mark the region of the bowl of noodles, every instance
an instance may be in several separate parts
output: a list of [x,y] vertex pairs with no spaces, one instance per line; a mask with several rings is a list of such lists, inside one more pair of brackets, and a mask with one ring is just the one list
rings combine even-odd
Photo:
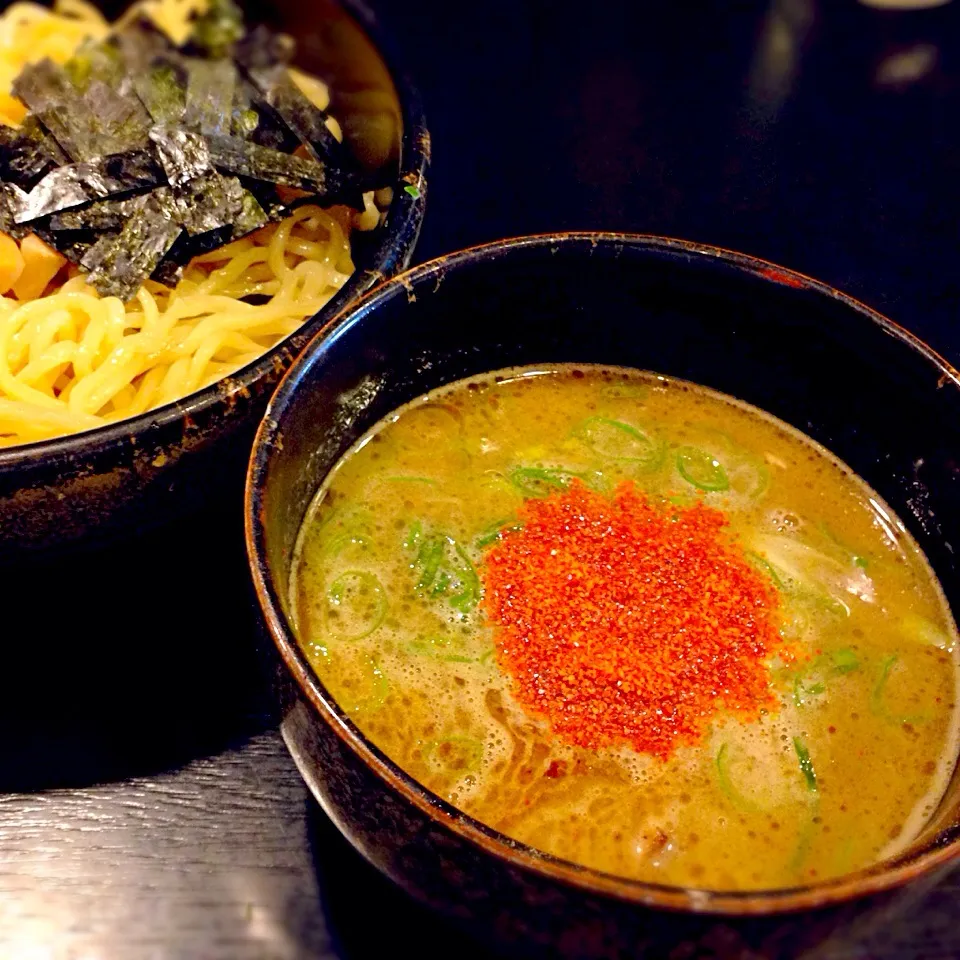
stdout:
[[0,555],[16,556],[73,543],[95,543],[158,523],[239,491],[243,459],[271,389],[299,351],[342,307],[409,263],[424,213],[429,141],[417,95],[384,51],[371,16],[362,7],[325,0],[307,8],[288,2],[240,11],[230,0],[147,0],[125,10],[103,11],[80,0],[59,0],[53,8],[20,1],[0,13]]

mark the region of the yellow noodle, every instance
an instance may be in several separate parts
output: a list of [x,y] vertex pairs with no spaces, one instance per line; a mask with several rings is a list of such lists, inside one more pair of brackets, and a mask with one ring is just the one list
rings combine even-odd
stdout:
[[[0,296],[0,446],[31,442],[87,429],[132,416],[181,398],[251,363],[322,308],[353,274],[350,233],[378,225],[380,213],[367,193],[363,213],[342,207],[326,210],[310,205],[296,209],[288,218],[192,260],[173,290],[149,279],[130,303],[98,295],[73,268],[59,278],[48,295],[26,303]],[[29,2],[16,2],[0,14],[0,122],[18,124],[25,109],[10,93],[12,81],[24,66],[46,56],[63,64],[86,38],[103,39],[111,28],[96,8],[81,0],[57,0],[52,9]],[[178,43],[186,39],[193,15],[206,9],[208,0],[142,0],[120,20],[145,12]],[[322,109],[329,104],[329,91],[323,82],[291,69],[293,81]],[[339,138],[341,130],[335,122],[330,127]]]
[[43,408],[0,397],[0,445],[11,445],[6,436],[15,430],[31,440],[42,439],[47,436],[69,433],[91,428],[101,424],[97,418],[74,415],[64,407]]
[[153,400],[166,373],[166,367],[157,365],[150,368],[140,379],[135,389],[135,393],[126,411],[126,416],[135,416],[141,414],[151,407]]
[[[191,264],[173,292],[150,282],[126,305],[111,297],[103,298],[75,277],[44,298],[22,304],[5,299],[0,316],[0,399],[18,402],[5,405],[0,420],[0,443],[25,442],[138,414],[200,388],[247,363],[294,330],[325,303],[350,276],[334,266],[342,261],[345,235],[337,219],[316,207],[300,208],[286,220],[232,246],[227,261],[206,255]],[[254,293],[269,295],[265,303],[251,304],[237,298]],[[39,409],[75,415],[38,417]]]
[[[75,343],[65,341],[56,344],[21,369],[17,378],[23,383],[33,386],[38,386],[38,381],[52,371],[56,370],[59,376],[60,368],[72,362],[77,348]],[[49,389],[52,389],[52,383],[56,380],[56,376],[51,384]]]

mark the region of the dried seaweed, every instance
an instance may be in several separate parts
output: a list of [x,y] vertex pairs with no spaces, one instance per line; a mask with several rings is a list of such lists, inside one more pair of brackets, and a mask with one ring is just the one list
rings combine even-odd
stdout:
[[69,158],[76,162],[94,159],[103,153],[96,142],[95,133],[91,126],[89,112],[80,93],[73,85],[64,70],[45,58],[35,64],[26,66],[14,81],[12,87],[13,93],[26,104],[35,116],[52,135]]
[[210,135],[230,135],[233,116],[234,93],[238,80],[236,66],[229,60],[205,60],[192,58],[186,61],[188,77],[186,93],[186,107],[183,122],[188,129]]
[[173,192],[164,202],[173,217],[183,216],[184,231],[152,274],[153,279],[169,285],[175,284],[182,276],[184,265],[194,257],[211,251],[266,224],[269,218],[254,196],[234,178],[225,178],[212,172]]
[[231,234],[233,221],[242,213],[244,190],[237,179],[224,177],[214,171],[210,171],[202,176],[195,178],[174,191],[171,196],[175,207],[174,215],[191,237],[229,226]]
[[25,223],[99,199],[114,196],[131,194],[154,188],[162,182],[163,173],[149,153],[140,151],[134,153],[104,157],[97,162],[69,164],[51,171],[28,193],[20,197],[14,218],[17,223]]
[[145,142],[150,119],[142,104],[134,97],[121,94],[99,78],[91,79],[83,92],[74,86],[65,70],[46,59],[24,69],[14,82],[12,91],[26,103],[35,116],[52,135],[69,158],[75,162],[92,161],[107,154],[126,152],[141,147]]
[[306,190],[322,198],[332,198],[339,194],[341,187],[340,179],[323,164],[311,159],[295,156],[247,142],[235,137],[208,137],[208,143],[212,164],[221,172],[233,175]]
[[308,150],[313,158],[338,174],[336,193],[342,200],[358,208],[363,208],[359,166],[344,145],[338,141],[326,124],[327,115],[310,100],[293,80],[285,66],[276,65],[248,69],[248,76],[267,104]]
[[171,286],[175,285],[181,278],[186,266],[193,257],[212,251],[230,241],[231,237],[231,227],[224,226],[203,234],[191,236],[185,232],[181,233],[162,261],[158,264],[151,275],[152,279]]
[[90,231],[99,233],[120,231],[133,210],[135,201],[125,200],[104,200],[80,209],[69,210],[55,214],[49,218],[48,228],[55,233],[63,231]]
[[191,258],[280,219],[301,202],[361,202],[359,167],[326,126],[326,114],[314,106],[292,80],[286,68],[293,55],[293,40],[260,27],[243,37],[234,0],[214,0],[181,50],[142,14],[101,42],[85,42],[62,69],[48,60],[26,67],[14,82],[14,91],[31,111],[19,129],[0,128],[0,229],[18,237],[32,230],[88,272],[88,281],[103,294],[130,298],[148,275],[174,284]]
[[183,118],[186,108],[186,71],[178,60],[162,57],[155,57],[149,64],[146,70],[138,74],[133,81],[133,87],[138,97],[149,113],[155,124],[170,125],[177,123]]
[[260,203],[258,199],[251,191],[243,189],[241,197],[241,208],[233,223],[232,239],[237,239],[267,224],[270,220],[270,216]]
[[14,184],[0,182],[0,230],[18,239],[29,231],[16,223],[16,217],[26,198],[26,194]]
[[[212,170],[176,188],[155,190],[152,195],[169,218],[182,226],[188,238],[203,237],[215,231],[225,231],[223,242],[229,241],[235,234],[241,236],[267,223],[269,218],[254,196],[234,177],[225,177]],[[193,255],[208,248],[202,243],[192,245]]]
[[29,115],[19,129],[0,125],[0,181],[13,183],[28,191],[46,174],[70,161],[57,144],[42,128],[36,118]]
[[180,226],[170,220],[158,199],[152,195],[148,195],[135,204],[135,212],[129,217],[120,233],[103,237],[82,257],[81,264],[89,273],[88,281],[103,295],[116,296],[123,300],[131,299],[174,244],[181,231]]
[[124,84],[128,76],[126,65],[119,49],[112,44],[88,40],[83,42],[74,54],[64,65],[64,71],[76,89],[82,93],[87,91],[93,82],[98,81],[118,91]]
[[170,185],[175,186],[185,183],[211,170],[212,164],[209,147],[206,139],[200,135],[177,128],[163,127],[159,126],[150,131],[150,138],[155,146],[158,158]]
[[333,158],[339,159],[344,149],[326,125],[326,114],[310,101],[291,78],[287,68],[277,65],[250,69],[248,75],[264,100],[311,151],[317,159],[327,162]]
[[267,217],[268,222],[280,222],[289,212],[292,206],[280,196],[275,186],[269,183],[253,180],[243,177],[239,177],[240,182],[256,201]]
[[150,275],[150,279],[170,287],[175,287],[182,277],[187,262],[191,256],[185,246],[181,249],[181,242],[182,234]]
[[240,76],[234,96],[232,134],[262,146],[288,153],[292,153],[301,143],[298,137],[263,99],[259,92],[247,78]]
[[49,244],[56,247],[59,252],[69,261],[75,265],[80,266],[84,257],[95,244],[99,238],[89,231],[82,231],[78,232],[72,231],[56,233],[46,232],[41,230],[37,233]]
[[176,200],[181,213],[181,221],[190,235],[197,235],[226,226],[230,228],[227,240],[242,236],[266,224],[269,218],[253,194],[244,188],[238,179],[211,172],[203,177],[197,178],[176,192]]
[[99,80],[93,80],[83,97],[84,103],[92,118],[90,125],[94,131],[99,155],[125,153],[145,147],[152,121],[144,106],[137,97],[129,95],[125,96]]

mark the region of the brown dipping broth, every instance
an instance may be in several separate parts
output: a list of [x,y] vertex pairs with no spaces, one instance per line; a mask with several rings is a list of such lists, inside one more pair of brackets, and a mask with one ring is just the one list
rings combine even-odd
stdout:
[[[700,386],[623,368],[561,366],[510,370],[450,385],[412,402],[377,424],[339,463],[316,498],[301,533],[291,586],[300,642],[320,678],[365,735],[417,781],[488,826],[556,856],[627,878],[715,890],[780,889],[848,873],[901,851],[936,809],[958,751],[956,629],[939,585],[913,539],[877,494],[816,442],[755,408]],[[523,499],[556,491],[574,476],[601,490],[628,479],[646,492],[691,502],[698,496],[727,513],[732,534],[781,595],[784,634],[806,653],[799,664],[771,663],[774,689],[782,705],[753,724],[720,716],[698,745],[680,747],[667,762],[621,747],[591,751],[566,745],[515,703],[494,655],[494,632],[480,611],[482,557],[498,530],[508,530]]]

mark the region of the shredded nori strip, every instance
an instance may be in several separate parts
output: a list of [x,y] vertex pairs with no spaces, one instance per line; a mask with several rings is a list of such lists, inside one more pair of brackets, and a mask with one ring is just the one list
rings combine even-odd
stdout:
[[116,90],[120,90],[127,80],[128,72],[120,51],[117,47],[111,44],[88,40],[83,42],[74,54],[64,65],[64,71],[76,89],[82,93],[86,92],[94,81],[99,81]]
[[229,226],[227,240],[232,233],[232,224],[243,211],[244,189],[236,178],[222,176],[214,171],[210,171],[174,190],[172,196],[175,206],[174,215],[189,234],[195,236]]
[[63,68],[47,60],[25,67],[12,87],[30,111],[20,128],[0,128],[0,229],[18,238],[32,231],[88,272],[88,281],[103,294],[131,298],[147,276],[175,284],[189,260],[287,215],[292,208],[303,203],[361,203],[359,165],[326,127],[326,114],[314,106],[291,79],[286,67],[293,57],[293,40],[260,26],[245,36],[234,0],[213,0],[207,12],[197,19],[191,38],[181,50],[143,14],[101,41],[85,41]]
[[127,195],[156,187],[162,182],[163,173],[148,152],[140,152],[104,157],[97,162],[71,164],[56,169],[45,176],[19,203],[14,218],[17,223],[27,223],[60,211],[83,205],[90,201],[120,194]]
[[315,159],[329,168],[339,172],[335,193],[345,202],[359,209],[363,209],[359,166],[342,143],[336,139],[326,124],[327,114],[315,106],[291,78],[287,69],[281,66],[248,69],[248,76],[267,104],[297,137]]
[[339,179],[335,176],[331,177],[326,167],[317,161],[295,156],[247,142],[235,137],[211,137],[207,140],[213,165],[222,172],[229,174],[310,191],[321,197],[331,197],[337,195],[340,189]]
[[18,239],[30,232],[28,228],[21,227],[16,221],[16,217],[26,200],[26,194],[14,184],[0,182],[0,230]]
[[12,87],[13,93],[24,102],[36,117],[53,136],[70,159],[76,162],[94,159],[105,151],[100,150],[96,142],[95,131],[91,128],[89,111],[81,95],[73,85],[64,70],[48,59],[44,59],[23,69],[14,81]]
[[178,128],[166,126],[156,126],[150,132],[150,138],[156,149],[157,156],[170,184],[175,186],[189,181],[212,169],[210,150],[206,139],[200,135]]
[[[281,198],[274,185],[241,177],[240,182],[253,197],[266,215],[269,222],[278,222],[288,215],[293,205]],[[311,198],[311,202],[315,202],[315,198]]]
[[125,152],[144,145],[150,118],[137,98],[121,95],[99,79],[93,79],[82,94],[73,84],[65,71],[46,59],[24,69],[14,82],[12,91],[23,101],[50,132],[70,159],[76,162],[93,161],[107,154]]
[[170,58],[158,58],[153,60],[145,71],[134,78],[133,84],[136,94],[144,105],[155,123],[165,125],[179,123],[182,119],[186,109],[186,72],[181,63]]
[[56,247],[59,252],[69,261],[77,266],[81,265],[83,258],[99,239],[96,235],[89,231],[78,232],[68,231],[54,234],[40,230],[36,232],[49,244]]
[[241,199],[241,209],[233,224],[232,238],[237,239],[260,228],[268,223],[270,219],[269,215],[252,192],[244,188]]
[[83,257],[81,264],[89,273],[88,281],[103,295],[116,296],[123,300],[131,299],[173,245],[181,231],[180,226],[169,219],[160,202],[152,195],[147,195],[135,205],[135,212],[127,220],[120,234],[102,237]]
[[[266,224],[269,218],[252,194],[244,188],[237,178],[223,176],[212,170],[176,188],[155,190],[152,195],[170,219],[180,224],[186,230],[177,243],[178,251],[188,245],[191,257],[227,242],[235,236],[241,236]],[[211,246],[210,235],[219,232],[221,239]]]
[[283,65],[250,69],[247,74],[264,99],[319,160],[326,162],[332,159],[340,159],[339,154],[346,151],[326,125],[326,114],[314,105],[291,78],[287,69]]
[[302,141],[264,99],[257,89],[246,76],[241,75],[234,95],[232,134],[260,145],[287,153],[291,153],[299,147]]
[[70,210],[55,214],[49,220],[48,229],[55,233],[66,231],[90,231],[100,233],[121,231],[129,214],[128,201],[103,201],[82,209]]
[[52,137],[46,134],[34,116],[28,116],[19,128],[0,125],[0,182],[13,183],[28,191],[45,175],[58,167],[67,164],[69,160]]
[[95,131],[100,155],[126,153],[145,146],[152,121],[144,106],[135,95],[124,96],[100,80],[93,80],[84,95],[83,100],[92,117],[91,126]]
[[212,135],[230,135],[233,116],[234,93],[238,80],[236,66],[229,60],[204,60],[193,58],[187,61],[188,83],[186,93],[186,107],[183,123],[190,130]]
[[184,233],[177,240],[151,274],[150,279],[170,287],[175,287],[183,275],[186,264],[193,255],[189,252],[187,243],[180,246]]

